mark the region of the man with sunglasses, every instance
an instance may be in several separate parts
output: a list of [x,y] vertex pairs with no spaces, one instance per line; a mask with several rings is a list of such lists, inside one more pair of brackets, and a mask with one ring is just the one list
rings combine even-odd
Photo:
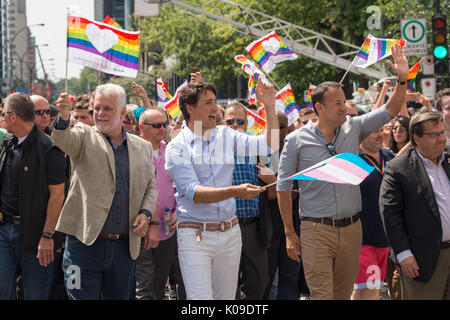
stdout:
[[248,156],[267,155],[278,149],[278,130],[278,122],[275,112],[275,91],[273,86],[262,83],[260,78],[256,87],[257,97],[265,103],[267,119],[267,129],[264,135],[251,136],[233,130],[225,126],[216,126],[216,117],[218,110],[216,102],[216,88],[211,84],[199,82],[191,83],[180,92],[179,103],[186,124],[179,134],[168,145],[166,151],[166,169],[172,177],[177,191],[176,195],[178,223],[177,228],[178,253],[187,299],[204,300],[214,299],[229,300],[235,299],[238,280],[239,263],[242,244],[241,233],[236,215],[235,197],[250,199],[267,189],[247,183],[235,186],[232,185],[232,176],[234,169],[234,156]]
[[423,111],[415,114],[411,119],[409,128],[411,140],[414,148],[388,162],[381,186],[379,204],[386,231],[387,236],[401,269],[402,294],[404,300],[450,300],[450,273],[449,269],[450,261],[450,170],[449,153],[445,152],[446,140],[446,131],[442,115],[434,111]]
[[49,127],[51,123],[50,114],[50,109],[48,100],[43,97],[39,95],[31,95],[30,98],[34,105],[35,109],[34,114],[35,112],[35,123],[38,128],[43,132],[49,135],[51,135],[51,130]]
[[145,110],[139,117],[139,122],[140,136],[152,144],[153,150],[153,163],[155,171],[156,186],[158,190],[157,209],[157,218],[159,221],[159,238],[154,238],[155,235],[149,232],[141,241],[141,248],[139,256],[136,261],[135,277],[136,279],[136,299],[141,300],[164,300],[165,288],[167,280],[176,248],[176,235],[170,232],[166,234],[165,225],[165,214],[170,214],[170,218],[169,227],[175,227],[177,219],[176,213],[174,212],[176,208],[175,191],[172,178],[165,169],[165,156],[166,144],[164,140],[167,134],[168,120],[166,115],[161,108]]
[[[361,247],[361,225],[358,214],[361,209],[361,196],[359,186],[326,183],[321,181],[299,180],[299,212],[301,221],[300,240],[295,232],[292,220],[291,193],[292,179],[277,184],[278,200],[286,234],[286,248],[290,258],[299,261],[302,253],[303,265],[311,299],[350,299],[353,289],[353,285],[357,277]],[[409,68],[407,59],[400,46],[398,45],[392,48],[394,63],[388,62],[392,70],[397,74],[398,83],[386,105],[370,113],[352,118],[346,115],[345,96],[340,84],[333,82],[324,82],[317,86],[312,94],[312,102],[318,118],[317,123],[309,122],[299,130],[294,131],[286,137],[280,161],[278,180],[281,180],[339,153],[350,152],[358,154],[360,144],[365,137],[382,126],[398,114],[406,93],[406,81]]]
[[[260,222],[264,220],[260,220],[260,201],[267,200],[267,198],[260,199],[260,195],[257,195],[251,199],[246,199],[236,198],[236,213],[241,231],[242,239],[242,249],[240,265],[240,279],[241,289],[247,300],[261,300],[268,282],[268,262],[266,246],[260,235]],[[257,157],[239,157],[235,156],[235,163],[232,184],[237,185],[245,183],[250,183],[256,186],[260,184],[259,177],[266,185],[277,180],[273,172],[269,175],[260,175],[262,170],[268,169],[263,163],[257,163]],[[230,128],[245,133],[248,125],[246,108],[240,102],[234,102],[227,106],[225,116],[225,123]],[[276,198],[275,188],[273,187],[268,190],[271,196],[270,201]],[[237,297],[239,299],[239,291]]]
[[25,93],[16,93],[8,96],[3,110],[4,126],[9,132],[0,148],[0,299],[13,299],[16,287],[16,279],[20,268],[24,299],[48,300],[53,275],[55,242],[54,236],[56,223],[60,214],[64,199],[65,162],[63,153],[53,144],[52,140],[35,126],[35,116],[33,103]]

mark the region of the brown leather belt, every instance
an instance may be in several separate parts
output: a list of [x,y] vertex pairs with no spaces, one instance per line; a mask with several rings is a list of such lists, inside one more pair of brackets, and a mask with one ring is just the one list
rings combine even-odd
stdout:
[[96,238],[99,239],[113,240],[113,241],[121,239],[128,237],[128,234],[101,234]]
[[224,232],[232,228],[236,225],[238,224],[238,220],[236,216],[230,220],[217,223],[212,223],[190,222],[182,222],[178,223],[177,227],[180,228],[187,228],[198,229],[197,237],[197,241],[200,242],[202,239],[202,231],[211,231],[209,232],[219,231]]
[[301,217],[302,222],[303,221],[309,221],[318,223],[323,224],[330,225],[334,227],[345,227],[359,220],[359,215],[358,213],[354,215],[355,216],[340,219],[326,218],[319,218],[305,217]]

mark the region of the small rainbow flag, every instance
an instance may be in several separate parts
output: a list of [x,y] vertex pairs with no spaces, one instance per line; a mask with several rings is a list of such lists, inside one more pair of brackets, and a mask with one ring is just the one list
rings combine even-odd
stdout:
[[168,92],[167,87],[168,85],[160,78],[158,78],[157,81],[157,89],[158,103],[158,107],[163,108],[164,108],[166,104],[172,97],[172,95]]
[[290,84],[288,84],[277,93],[276,94],[275,99],[276,107],[278,110],[283,112],[287,115],[288,119],[288,126],[292,125],[299,117],[298,111],[300,108],[296,104],[294,95]]
[[353,61],[353,65],[360,67],[365,68],[390,55],[391,55],[391,47],[398,43],[403,48],[405,45],[405,40],[378,38],[377,38],[369,34],[360,49],[357,53]]
[[136,77],[138,72],[139,46],[139,32],[131,32],[119,29],[113,26],[103,23],[92,21],[81,17],[73,16],[68,16],[67,44],[68,50],[68,61],[90,67],[103,72],[121,76]]
[[104,20],[103,23],[111,25],[120,29],[123,29],[113,18],[108,15],[107,15]]
[[313,108],[312,99],[312,91],[317,87],[311,84],[309,86],[308,93],[308,97],[306,103],[306,107],[309,108]]
[[274,30],[272,32],[249,44],[246,48],[250,55],[253,59],[266,73],[270,73],[276,66],[277,63],[288,60],[293,60],[299,57],[285,45]]
[[261,74],[257,73],[255,73],[250,75],[248,84],[249,98],[249,104],[257,104],[256,93],[256,85],[258,81],[258,80],[261,76]]
[[170,115],[175,122],[181,112],[178,101],[180,91],[189,84],[186,80],[180,87],[178,87],[175,94],[164,106],[166,110]]
[[251,76],[251,75],[255,73],[262,74],[262,73],[256,65],[246,57],[243,55],[238,55],[234,57],[235,61],[241,64],[242,66],[242,70]]
[[251,134],[252,135],[258,135],[262,132],[260,131],[266,128],[266,120],[261,116],[247,108],[246,107],[247,113],[248,125],[247,129],[247,133]]
[[422,62],[423,58],[420,60],[413,66],[411,68],[409,71],[407,78],[407,89],[413,91],[414,91],[414,86],[415,80],[417,76],[421,62]]

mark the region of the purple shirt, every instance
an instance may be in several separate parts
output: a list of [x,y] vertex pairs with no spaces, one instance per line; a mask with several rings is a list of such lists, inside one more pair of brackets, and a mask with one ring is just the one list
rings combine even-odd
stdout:
[[174,189],[172,177],[169,174],[165,169],[165,157],[166,143],[162,140],[160,144],[159,150],[153,151],[158,153],[158,157],[153,159],[153,163],[155,170],[156,185],[158,192],[157,205],[158,221],[160,222],[159,229],[159,235],[160,241],[166,240],[171,237],[166,235],[164,227],[164,219],[163,219],[166,208],[169,208],[172,214],[176,214],[176,202],[174,194],[176,190]]

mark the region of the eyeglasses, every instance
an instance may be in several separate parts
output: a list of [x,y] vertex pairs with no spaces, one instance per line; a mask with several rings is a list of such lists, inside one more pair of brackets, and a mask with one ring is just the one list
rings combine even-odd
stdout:
[[326,144],[326,146],[328,150],[332,156],[337,155],[336,147],[333,144],[329,143],[330,144]]
[[393,130],[391,131],[399,131],[397,132],[402,133],[406,132],[406,129],[402,127],[395,127],[391,129]]
[[156,129],[158,129],[162,127],[163,125],[165,129],[168,125],[168,122],[164,122],[152,123],[144,123],[146,122],[142,123],[145,125],[149,125]]
[[34,111],[36,115],[42,116],[44,113],[48,115],[50,114],[50,109],[45,109],[47,110],[36,110]]
[[442,136],[445,136],[446,130],[444,130],[440,132],[423,132],[424,135],[429,135],[431,138],[436,139]]
[[311,119],[302,121],[302,124],[305,125],[310,121],[308,120],[311,120],[314,124],[317,120],[317,118],[311,118]]
[[233,125],[236,121],[237,125],[244,125],[245,123],[245,119],[228,119],[225,121],[227,125]]
[[14,112],[1,112],[1,116],[4,117],[7,115],[5,114],[10,114]]

